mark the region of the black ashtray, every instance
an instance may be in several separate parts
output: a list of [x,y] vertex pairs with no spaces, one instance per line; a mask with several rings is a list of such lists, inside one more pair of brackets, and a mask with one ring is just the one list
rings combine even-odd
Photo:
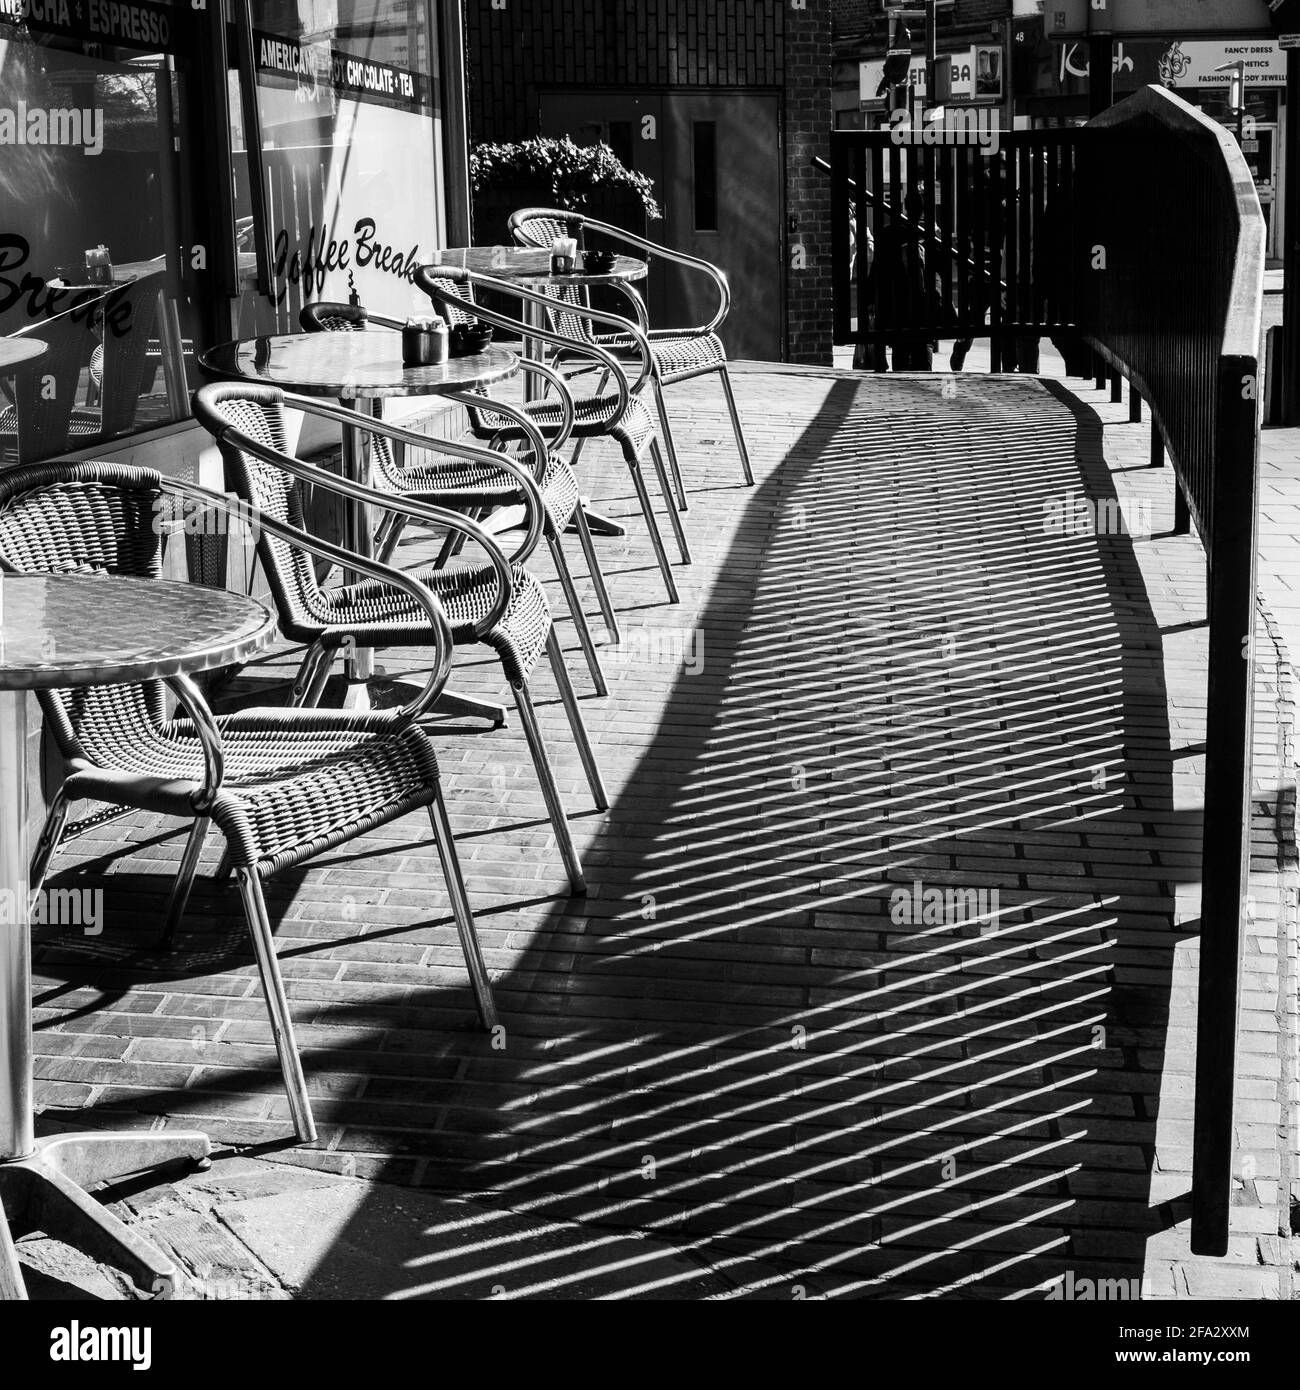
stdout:
[[602,250],[588,250],[583,255],[583,269],[585,273],[602,275],[610,273],[614,268],[615,256],[613,252]]
[[492,339],[492,325],[477,321],[455,325],[450,331],[450,350],[453,356],[468,356],[478,354],[486,350]]

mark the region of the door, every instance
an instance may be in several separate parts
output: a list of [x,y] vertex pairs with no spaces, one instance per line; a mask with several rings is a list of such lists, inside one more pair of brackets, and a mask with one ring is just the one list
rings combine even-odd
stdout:
[[[680,91],[605,93],[543,93],[540,100],[540,130],[547,136],[569,135],[579,145],[604,140],[627,166],[652,178],[665,218],[650,225],[650,238],[716,264],[728,273],[733,307],[720,333],[732,358],[779,360],[782,354],[784,289],[782,246],[782,161],[778,98],[774,95],[728,92]],[[649,306],[654,326],[707,322],[716,308],[716,293],[706,276],[661,264],[651,272]]]

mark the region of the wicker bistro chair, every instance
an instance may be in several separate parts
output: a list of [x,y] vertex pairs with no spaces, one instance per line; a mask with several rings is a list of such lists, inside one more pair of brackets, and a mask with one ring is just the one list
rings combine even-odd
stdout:
[[[725,272],[706,260],[658,244],[613,225],[578,214],[554,209],[533,207],[518,210],[510,216],[509,228],[517,244],[532,247],[550,247],[557,236],[566,235],[567,224],[576,220],[585,229],[622,244],[652,260],[656,257],[691,269],[711,279],[719,297],[719,307],[708,323],[684,328],[650,328],[648,335],[652,359],[652,380],[661,429],[681,508],[687,505],[680,466],[664,396],[665,387],[713,372],[720,374],[747,485],[753,485],[754,480],[748,451],[728,369],[726,350],[717,332],[730,310],[731,291]],[[597,341],[620,352],[634,351],[633,343],[615,336],[601,336]],[[555,320],[572,331],[573,320],[567,314]],[[556,290],[554,294],[576,297],[574,290]]]
[[[437,597],[447,615],[454,644],[485,643],[496,652],[509,684],[573,893],[587,891],[583,871],[532,702],[531,676],[543,652],[547,654],[597,810],[608,808],[608,798],[557,639],[542,585],[521,565],[538,541],[545,507],[525,467],[501,455],[488,455],[500,468],[512,470],[527,509],[525,537],[515,555],[492,566],[464,563],[419,569],[417,576]],[[407,592],[369,582],[325,589],[313,568],[270,533],[259,538],[258,549],[285,636],[309,644],[294,690],[294,701],[314,706],[323,691],[333,659],[350,644],[378,647],[429,645],[431,631],[423,613]],[[227,485],[253,507],[301,529],[304,521],[299,482],[328,478],[332,486],[355,500],[393,505],[392,496],[341,480],[287,454],[283,394],[276,387],[214,382],[194,393],[194,414],[216,439],[226,464]],[[486,533],[459,513],[431,509],[475,540]],[[294,398],[291,405],[347,418],[352,413]],[[394,428],[363,418],[363,429],[392,434]],[[418,504],[403,496],[396,504],[414,509]]]
[[[427,807],[480,1018],[490,1029],[497,1017],[440,789],[433,743],[415,721],[436,697],[449,672],[452,638],[441,605],[420,581],[310,536],[282,520],[235,507],[229,498],[131,465],[56,462],[18,467],[0,476],[0,568],[7,572],[106,573],[158,578],[161,566],[161,515],[176,497],[227,512],[283,546],[355,567],[377,584],[400,591],[421,614],[435,658],[424,688],[403,709],[362,715],[289,709],[250,709],[214,718],[194,683],[184,676],[141,683],[39,692],[45,722],[66,762],[66,776],[54,799],[34,855],[31,882],[38,891],[63,833],[72,802],[85,798],[191,820],[191,830],[165,914],[165,936],[183,915],[207,831],[214,822],[227,840],[226,861],[236,874],[296,1133],[303,1142],[315,1139],[315,1128],[261,884],[264,879],[422,806]],[[175,693],[182,713],[166,714],[164,685]]]
[[[478,518],[497,507],[516,504],[521,500],[514,477],[480,454],[468,459],[440,440],[407,432],[401,438],[374,433],[371,447],[372,481],[384,490],[467,511]],[[607,685],[560,538],[571,521],[575,526],[602,616],[610,631],[617,632],[612,603],[587,522],[579,504],[579,491],[571,468],[555,451],[567,436],[567,432],[547,450],[541,447],[540,435],[525,441],[534,445],[528,459],[545,504],[544,534],[598,695],[607,695]],[[302,306],[299,323],[305,331],[364,331],[369,325],[400,327],[397,321],[370,314],[362,305],[320,301]],[[376,553],[386,560],[396,547],[406,520],[402,515],[390,512],[375,539]],[[525,362],[525,369],[541,374],[567,397],[567,390],[558,375],[541,365]],[[407,463],[404,445],[434,457],[418,464]],[[381,402],[375,400],[372,418],[380,419]]]
[[[649,456],[662,490],[682,562],[691,563],[686,534],[673,502],[652,416],[641,394],[650,374],[648,347],[639,326],[617,316],[575,305],[572,313],[583,321],[613,327],[641,349],[641,371],[634,381],[620,358],[593,341],[576,342],[557,333],[481,306],[471,296],[477,286],[541,306],[554,305],[549,296],[460,267],[437,264],[418,268],[414,280],[447,318],[471,312],[481,320],[527,339],[565,349],[603,371],[602,386],[595,395],[571,399],[571,409],[562,397],[544,399],[524,405],[522,422],[489,397],[480,411],[471,410],[471,424],[476,434],[503,441],[519,438],[528,424],[541,431],[553,448],[571,436],[576,440],[607,437],[621,447],[671,603],[680,599],[643,474],[643,461]],[[613,392],[602,391],[607,380],[614,384]]]

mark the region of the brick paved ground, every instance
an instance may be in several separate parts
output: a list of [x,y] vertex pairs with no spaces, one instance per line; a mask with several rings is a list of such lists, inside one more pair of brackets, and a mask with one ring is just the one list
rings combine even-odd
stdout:
[[[352,1177],[426,1189],[420,1254],[372,1273],[366,1291],[404,1297],[583,1292],[571,1251],[621,1296],[695,1297],[741,1290],[876,1297],[1041,1298],[1065,1277],[1142,1279],[1146,1296],[1287,1297],[1285,1056],[1276,1021],[1287,962],[1277,819],[1291,781],[1281,753],[1290,689],[1266,630],[1261,634],[1256,910],[1243,1002],[1241,1172],[1229,1261],[1192,1261],[1186,1251],[1204,663],[1203,558],[1194,539],[1161,537],[1171,515],[1167,472],[1110,470],[1098,416],[1053,385],[1013,378],[884,378],[767,367],[738,376],[759,485],[743,489],[721,401],[707,383],[679,389],[695,566],[678,571],[683,603],[667,606],[618,460],[596,452],[583,461],[590,491],[631,533],[599,544],[626,627],[623,648],[606,653],[611,697],[583,701],[614,803],[594,814],[548,681],[537,682],[592,890],[569,900],[517,730],[449,726],[440,742],[451,813],[507,1031],[497,1047],[477,1030],[434,855],[415,816],[274,884],[269,899],[322,1134],[318,1145],[295,1149],[234,891],[201,883],[175,952],[163,958],[149,944],[182,835],[146,816],[100,829],[70,846],[60,879],[104,886],[108,923],[101,937],[46,941],[37,959],[38,1094],[46,1124],[202,1125],[220,1145],[317,1172],[313,1193]],[[269,1258],[248,1206],[222,1222],[304,1296],[333,1296],[320,1271]],[[1156,536],[1089,535],[1079,507],[1121,494]],[[207,1206],[191,1197],[184,1239],[156,1224],[192,1271]],[[456,686],[498,695],[495,663],[464,653]],[[350,1198],[337,1237],[386,1228]],[[135,1201],[139,1221],[176,1208]]]

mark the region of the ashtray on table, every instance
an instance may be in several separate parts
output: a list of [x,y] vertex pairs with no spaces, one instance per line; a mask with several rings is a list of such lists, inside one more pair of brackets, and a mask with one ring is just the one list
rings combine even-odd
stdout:
[[458,324],[451,329],[449,346],[451,354],[458,357],[476,355],[485,351],[491,343],[493,330],[489,323]]

